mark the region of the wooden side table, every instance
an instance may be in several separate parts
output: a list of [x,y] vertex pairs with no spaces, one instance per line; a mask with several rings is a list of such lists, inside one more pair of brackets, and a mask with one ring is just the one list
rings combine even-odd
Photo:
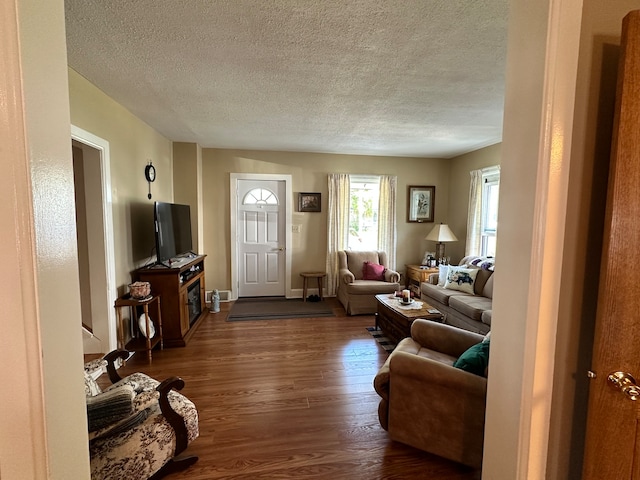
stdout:
[[[147,351],[148,358],[151,363],[152,360],[152,350],[159,342],[161,350],[164,346],[163,341],[161,312],[159,295],[154,295],[145,300],[136,300],[128,294],[119,298],[115,301],[115,305],[117,321],[118,348],[123,348],[126,350],[134,352],[139,351]],[[142,306],[146,322],[146,335],[138,334],[125,344],[124,337],[124,327],[121,312],[121,308],[125,307],[131,309],[131,322],[135,322],[136,326],[138,322],[136,308]],[[153,322],[150,317],[149,312],[149,306],[155,303],[154,315],[157,319],[157,327],[154,337],[150,338],[151,325]]]
[[326,277],[326,272],[304,272],[299,275],[303,277],[303,301],[306,302],[307,300],[307,294],[308,280],[311,278],[316,278],[318,286],[319,294],[318,294],[321,301],[323,300],[323,289],[324,277]]
[[421,293],[420,284],[423,282],[427,282],[430,274],[439,272],[439,268],[423,268],[419,265],[412,265],[406,264],[406,288],[412,291],[416,298],[421,298]]

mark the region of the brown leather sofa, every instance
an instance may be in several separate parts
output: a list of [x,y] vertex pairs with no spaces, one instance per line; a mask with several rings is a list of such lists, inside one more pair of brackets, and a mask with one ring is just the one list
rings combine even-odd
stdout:
[[386,253],[382,251],[338,251],[338,283],[337,296],[348,315],[367,314],[374,314],[377,310],[375,295],[379,294],[392,293],[400,289],[400,273],[387,268],[384,272],[382,280],[363,280],[363,266],[366,261],[386,267],[388,266]]
[[417,318],[412,324],[411,337],[401,341],[374,378],[374,388],[381,397],[378,412],[381,426],[388,431],[391,439],[475,468],[481,468],[482,461],[486,391],[487,378],[452,367],[455,360],[470,347],[482,341],[484,336],[448,325]]

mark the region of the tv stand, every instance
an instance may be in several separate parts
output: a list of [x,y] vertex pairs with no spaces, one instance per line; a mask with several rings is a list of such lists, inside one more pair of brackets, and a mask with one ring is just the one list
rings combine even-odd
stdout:
[[186,258],[184,262],[174,263],[170,265],[158,264],[136,270],[133,275],[134,280],[150,282],[152,294],[161,296],[161,312],[163,323],[163,338],[165,347],[181,347],[186,345],[199,325],[206,315],[205,294],[204,261],[206,255],[197,255],[192,258]]

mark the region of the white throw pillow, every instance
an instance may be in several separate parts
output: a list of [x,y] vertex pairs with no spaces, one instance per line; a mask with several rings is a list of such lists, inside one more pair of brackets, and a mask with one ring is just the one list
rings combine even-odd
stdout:
[[446,282],[447,272],[448,274],[449,265],[439,265],[438,267],[439,269],[438,286],[444,287]]
[[[139,328],[142,334],[146,337],[146,318],[144,313],[142,313],[139,317],[138,322]],[[149,317],[149,331],[150,337],[148,338],[153,338],[155,335],[155,328],[153,323]]]
[[449,266],[449,267],[444,288],[461,291],[467,293],[474,294],[474,289],[475,281],[478,269],[472,269],[461,267]]

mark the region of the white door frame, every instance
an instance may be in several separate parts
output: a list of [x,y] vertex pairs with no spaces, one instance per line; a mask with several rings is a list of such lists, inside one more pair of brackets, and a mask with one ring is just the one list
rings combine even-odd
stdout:
[[93,334],[100,341],[104,354],[117,348],[117,335],[114,303],[117,297],[115,266],[114,231],[113,225],[110,165],[110,155],[109,142],[97,136],[71,124],[71,135],[72,139],[98,150],[100,157],[102,208],[104,242],[104,257],[107,289],[105,299],[106,321],[94,321],[93,328]]
[[291,248],[292,236],[291,232],[292,214],[292,176],[288,174],[265,174],[243,173],[230,173],[230,236],[231,258],[231,296],[230,300],[236,300],[238,297],[238,271],[237,222],[238,211],[237,204],[237,189],[239,180],[252,180],[261,181],[266,180],[285,181],[285,234],[285,294],[287,298],[292,298],[291,279]]

